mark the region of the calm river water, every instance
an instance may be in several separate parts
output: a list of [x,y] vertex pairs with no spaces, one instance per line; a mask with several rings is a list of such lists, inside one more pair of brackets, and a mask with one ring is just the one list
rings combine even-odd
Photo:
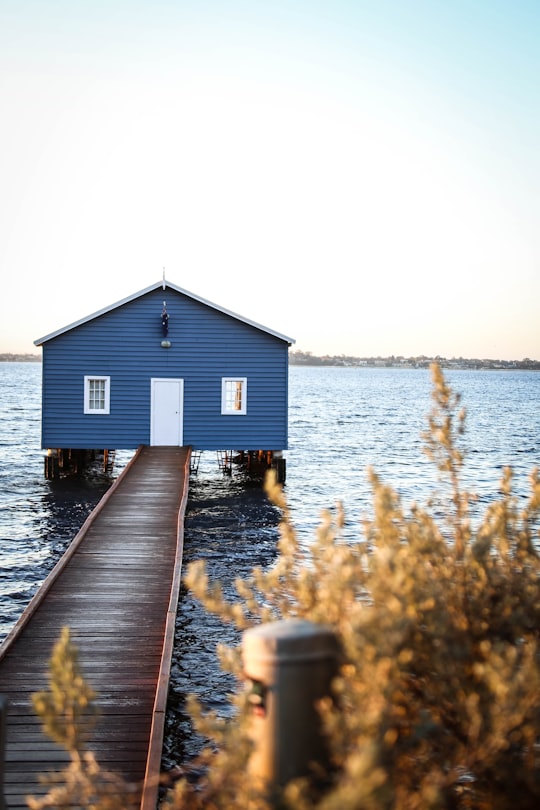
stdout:
[[[309,544],[322,509],[343,500],[347,515],[347,531],[352,538],[358,535],[361,518],[372,509],[366,470],[369,465],[398,490],[405,504],[426,501],[437,481],[433,468],[422,453],[421,435],[430,407],[431,380],[429,370],[399,369],[291,367],[286,492],[301,542]],[[98,474],[73,481],[48,482],[43,478],[43,452],[40,448],[41,364],[0,362],[0,640],[6,635],[43,579],[52,568],[111,482]],[[465,486],[477,493],[479,510],[496,495],[503,465],[513,466],[515,493],[524,500],[529,492],[528,475],[534,466],[540,466],[540,373],[519,371],[454,371],[445,373],[467,410]],[[254,566],[269,566],[275,558],[279,515],[257,486],[235,471],[231,478],[221,475],[214,453],[205,453],[191,485],[185,531],[184,561],[205,558],[211,576],[219,579],[232,597],[234,578],[247,575]],[[225,628],[183,590],[179,607],[163,762],[165,769],[187,761],[200,747],[184,710],[185,694],[195,692],[207,707],[227,714],[227,693],[234,685],[218,666],[214,649],[218,642],[235,643],[234,630]],[[115,474],[125,465],[131,453],[118,453]]]

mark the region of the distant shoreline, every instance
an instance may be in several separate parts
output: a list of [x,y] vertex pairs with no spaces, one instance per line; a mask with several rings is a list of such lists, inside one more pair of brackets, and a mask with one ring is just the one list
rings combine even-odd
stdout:
[[[432,357],[421,356],[414,358],[397,357],[393,356],[384,358],[378,357],[369,357],[365,358],[341,355],[337,356],[317,356],[307,352],[291,351],[289,355],[290,365],[295,366],[357,367],[384,368],[428,368],[434,361],[446,369],[455,369],[476,370],[480,369],[511,370],[529,370],[540,371],[540,361],[532,360],[528,358],[519,361],[515,360],[510,361],[487,359],[479,359]],[[0,357],[0,362],[42,362],[41,354],[20,354],[2,353]]]
[[392,368],[428,368],[433,362],[437,362],[442,368],[451,369],[477,370],[481,369],[510,370],[529,370],[540,371],[540,361],[532,360],[528,358],[519,361],[515,360],[510,361],[490,359],[464,358],[454,358],[448,359],[440,356],[432,357],[423,356],[406,358],[402,356],[380,357],[368,357],[362,358],[342,355],[336,356],[315,356],[308,352],[291,351],[289,355],[290,365],[299,366],[306,366]]
[[0,355],[0,362],[42,362],[42,358],[40,354],[16,354],[4,353]]

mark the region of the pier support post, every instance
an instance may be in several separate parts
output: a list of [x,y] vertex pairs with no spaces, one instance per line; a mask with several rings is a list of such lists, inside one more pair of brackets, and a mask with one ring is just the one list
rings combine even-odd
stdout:
[[275,470],[277,482],[280,484],[284,484],[286,480],[286,460],[281,456],[283,455],[274,454],[271,467]]
[[59,473],[59,468],[58,451],[49,449],[44,459],[44,475],[47,480],[53,480],[58,477]]
[[7,806],[5,802],[4,793],[5,758],[5,752],[7,712],[7,706],[8,702],[6,697],[0,694],[0,810],[7,810]]
[[324,767],[328,762],[325,740],[321,732],[317,701],[331,693],[331,681],[337,672],[338,662],[338,644],[334,633],[328,628],[303,620],[284,620],[251,628],[244,633],[242,648],[245,675],[250,683],[250,699],[253,704],[252,733],[255,748],[250,761],[250,770],[255,780],[270,788],[283,786],[292,779],[311,774],[314,762]]

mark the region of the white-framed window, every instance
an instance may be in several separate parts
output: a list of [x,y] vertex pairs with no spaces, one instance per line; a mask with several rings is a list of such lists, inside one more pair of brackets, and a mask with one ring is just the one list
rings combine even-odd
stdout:
[[84,377],[84,414],[109,414],[110,408],[110,377],[106,376],[92,376],[88,375]]
[[243,377],[226,377],[222,379],[222,405],[221,414],[244,415],[247,413],[247,378]]

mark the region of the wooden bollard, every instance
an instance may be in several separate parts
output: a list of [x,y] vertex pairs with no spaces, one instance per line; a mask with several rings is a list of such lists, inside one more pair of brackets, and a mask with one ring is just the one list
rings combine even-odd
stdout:
[[260,625],[244,632],[242,647],[244,671],[253,704],[252,730],[254,749],[250,762],[250,771],[255,781],[270,786],[282,787],[293,778],[309,775],[315,762],[325,767],[328,757],[316,701],[331,694],[331,681],[337,672],[338,660],[338,645],[334,633],[328,628],[303,620],[291,619]]
[[6,697],[0,694],[0,810],[6,810],[6,805],[4,795],[5,756],[6,728],[6,724],[7,706],[8,702]]

